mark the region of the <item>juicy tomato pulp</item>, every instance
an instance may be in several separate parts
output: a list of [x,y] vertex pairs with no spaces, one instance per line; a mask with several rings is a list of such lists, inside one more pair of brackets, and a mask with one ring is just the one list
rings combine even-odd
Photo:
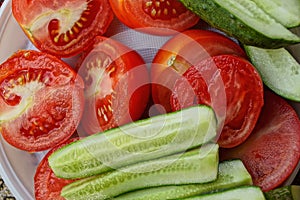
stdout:
[[238,145],[245,141],[253,129],[256,123],[263,105],[263,83],[258,73],[252,65],[246,60],[233,55],[220,55],[204,60],[197,65],[191,67],[185,72],[181,78],[176,81],[171,99],[172,110],[177,110],[197,104],[205,104],[213,107],[219,120],[219,124],[224,118],[224,126],[220,124],[222,129],[221,133],[218,139],[218,143],[222,147],[230,148]]
[[199,17],[195,14],[185,8],[183,4],[177,0],[110,0],[111,6],[115,14],[120,21],[131,28],[143,28],[139,30],[155,34],[164,35],[169,34],[173,34],[177,31],[182,31],[191,27],[199,21]]
[[208,57],[224,54],[234,54],[242,57],[246,57],[246,55],[239,45],[234,42],[230,39],[216,32],[203,30],[187,30],[175,36],[165,43],[155,56],[151,69],[152,96],[154,103],[164,108],[159,110],[162,112],[171,112],[170,98],[175,82],[189,67],[197,64]]
[[233,159],[237,158],[241,159],[252,176],[254,184],[261,187],[263,191],[269,191],[281,185],[292,173],[300,159],[300,123],[299,118],[293,108],[283,99],[277,95],[269,91],[265,91],[265,103],[256,126],[249,138],[242,144],[236,148],[228,149],[221,149],[220,154],[221,160]]
[[12,0],[12,9],[14,17],[33,44],[42,51],[61,57],[68,57],[77,54],[92,44],[95,36],[104,34],[106,31],[113,18],[113,13],[110,7],[108,0],[92,0],[88,1],[84,0],[75,1],[67,0],[51,1],[33,0],[29,1],[19,0]]
[[53,148],[47,153],[37,167],[34,179],[35,199],[38,200],[63,200],[66,198],[63,198],[60,194],[63,187],[75,181],[73,180],[69,180],[56,177],[54,173],[51,169],[48,162],[48,158],[53,152],[66,145],[72,142],[79,140],[79,138],[72,138],[68,140],[68,141]]
[[28,151],[39,151],[48,149],[68,139],[76,129],[81,118],[84,104],[83,81],[69,66],[57,58],[42,52],[25,50],[17,52],[6,61],[0,65],[0,124],[1,132],[5,140],[12,145],[20,149]]
[[150,93],[149,78],[148,72],[145,63],[139,54],[118,42],[108,38],[97,36],[96,41],[91,50],[85,53],[83,60],[79,65],[78,73],[84,78],[85,84],[85,96],[86,102],[82,124],[83,127],[88,134],[93,134],[134,121],[140,118],[146,108],[149,98]]

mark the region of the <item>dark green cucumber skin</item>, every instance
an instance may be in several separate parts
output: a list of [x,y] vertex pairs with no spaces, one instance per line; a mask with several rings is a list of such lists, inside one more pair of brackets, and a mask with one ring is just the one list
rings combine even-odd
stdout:
[[211,144],[202,156],[200,156],[202,148],[195,149],[184,153],[165,157],[159,159],[147,161],[135,164],[94,177],[91,177],[74,182],[64,187],[61,193],[62,196],[67,199],[110,199],[121,194],[134,190],[163,185],[175,185],[210,182],[216,180],[218,172],[218,145],[214,144]]
[[300,41],[289,41],[281,39],[270,38],[255,30],[246,24],[230,13],[230,12],[219,5],[212,0],[179,0],[189,9],[195,13],[200,16],[201,19],[205,21],[213,27],[218,29],[235,38],[245,45],[249,45],[254,46],[265,48],[271,48],[269,49],[284,47],[294,44],[299,43]]
[[113,199],[117,200],[165,200],[178,199],[190,197],[207,193],[215,192],[220,190],[232,188],[240,186],[252,185],[252,180],[251,176],[243,164],[241,160],[230,160],[228,161],[224,161],[219,164],[218,177],[215,181],[207,183],[199,184],[193,184],[173,186],[167,186],[147,188],[142,190],[139,190],[124,194]]
[[[266,192],[265,193],[266,200],[300,200],[300,186],[284,186],[286,187],[282,187]],[[292,190],[297,190],[296,194],[293,194]]]

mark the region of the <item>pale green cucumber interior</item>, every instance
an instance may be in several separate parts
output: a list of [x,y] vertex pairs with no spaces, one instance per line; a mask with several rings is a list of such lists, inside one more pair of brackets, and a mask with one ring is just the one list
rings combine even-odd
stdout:
[[251,61],[260,73],[263,80],[265,84],[275,92],[280,95],[286,98],[296,101],[300,101],[300,65],[295,59],[287,50],[283,48],[277,49],[264,49],[251,46],[245,46],[245,49],[250,58]]
[[224,8],[233,15],[231,17],[236,17],[242,21],[246,24],[262,34],[270,38],[275,39],[283,39],[293,41],[299,41],[300,43],[300,38],[296,35],[291,32],[282,25],[276,21],[267,14],[252,1],[250,0],[216,0],[214,1]]

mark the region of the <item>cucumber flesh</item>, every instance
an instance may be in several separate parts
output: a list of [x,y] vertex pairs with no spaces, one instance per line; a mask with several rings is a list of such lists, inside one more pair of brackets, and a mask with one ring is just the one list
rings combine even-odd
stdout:
[[289,185],[291,186],[287,186],[279,188],[269,191],[265,193],[265,196],[267,200],[300,200],[300,186],[298,185]]
[[252,0],[268,14],[281,24],[288,28],[291,28],[296,27],[300,25],[300,1],[298,0]]
[[180,0],[187,8],[191,10],[212,26],[223,31],[229,35],[234,37],[244,44],[249,45],[268,48],[277,48],[300,42],[300,38],[272,18],[259,7],[251,0]]
[[179,199],[212,192],[225,189],[246,185],[252,185],[252,179],[250,175],[243,164],[241,160],[232,160],[228,161],[224,161],[219,164],[218,175],[217,179],[213,182],[198,184],[179,185],[169,186],[165,186],[148,188],[127,193],[114,198],[116,200],[158,200]]
[[214,140],[216,136],[216,128],[217,124],[214,112],[210,107],[199,105],[179,111],[156,116],[133,123],[101,133],[90,136],[66,146],[53,153],[49,158],[49,163],[56,176],[64,178],[79,178],[86,177],[102,173],[131,164],[181,152],[200,146],[205,143]]
[[180,154],[165,157],[154,160],[147,161],[132,165],[99,175],[93,178],[82,179],[66,186],[62,190],[61,195],[66,199],[74,199],[78,200],[89,199],[95,199],[99,200],[104,199],[110,199],[120,194],[139,189],[150,187],[166,185],[175,185],[210,182],[216,180],[218,171],[218,144],[211,144],[200,148]]
[[262,191],[259,187],[251,186],[241,186],[243,187],[239,187],[214,193],[197,196],[189,198],[185,198],[184,200],[266,200]]
[[285,98],[295,101],[300,102],[300,65],[295,59],[287,50],[283,48],[277,49],[264,49],[251,46],[245,46],[246,53],[247,53],[252,63],[260,74],[264,83],[277,94]]

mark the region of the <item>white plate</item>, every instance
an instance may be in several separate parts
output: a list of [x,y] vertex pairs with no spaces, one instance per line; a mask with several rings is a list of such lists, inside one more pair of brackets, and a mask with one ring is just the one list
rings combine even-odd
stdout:
[[[0,173],[2,177],[14,196],[19,200],[29,200],[34,199],[33,179],[37,165],[46,152],[43,152],[31,154],[17,149],[11,146],[4,141],[0,133]],[[29,41],[13,17],[11,11],[11,1],[6,0],[0,9],[0,63],[4,62],[12,54],[19,49],[34,49],[33,45]],[[144,46],[149,47],[150,44],[154,50],[159,48],[158,44],[161,44],[161,40],[156,44],[150,43]],[[135,39],[123,41],[127,46],[132,46],[132,42],[134,42],[136,38]],[[294,178],[299,167],[287,182],[287,184],[291,183]],[[299,45],[293,50],[297,55],[300,60],[299,49]],[[152,59],[148,52],[144,57],[146,62]],[[300,104],[294,104],[294,105],[300,117]],[[143,55],[143,48],[141,47],[139,52]],[[168,38],[164,38],[162,40],[164,41]],[[150,54],[153,55],[155,51]]]

